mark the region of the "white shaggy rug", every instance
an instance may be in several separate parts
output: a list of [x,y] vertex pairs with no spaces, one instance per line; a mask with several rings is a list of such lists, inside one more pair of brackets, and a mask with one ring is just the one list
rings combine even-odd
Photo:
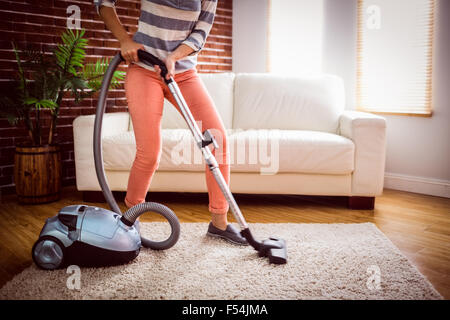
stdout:
[[[286,239],[288,251],[288,263],[284,265],[270,265],[267,258],[259,258],[253,248],[235,246],[218,239],[206,237],[207,223],[183,223],[180,240],[173,248],[160,252],[143,249],[138,257],[127,265],[104,268],[82,268],[78,290],[76,282],[70,281],[68,290],[67,281],[72,275],[65,269],[53,271],[39,270],[34,264],[22,272],[0,289],[0,299],[227,299],[438,299],[443,299],[433,287],[389,240],[372,223],[356,224],[251,224],[251,230],[258,239],[276,236]],[[166,228],[164,223],[143,223],[142,227],[144,234],[161,233]]]

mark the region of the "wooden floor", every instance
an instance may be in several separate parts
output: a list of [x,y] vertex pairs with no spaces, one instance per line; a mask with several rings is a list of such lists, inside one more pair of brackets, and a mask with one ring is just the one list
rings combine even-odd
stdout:
[[[383,196],[377,197],[374,211],[352,211],[347,209],[345,199],[338,198],[295,196],[235,195],[248,223],[281,223],[285,222],[298,223],[353,223],[372,222],[404,253],[446,299],[450,299],[450,199],[415,194],[385,189]],[[31,247],[36,240],[46,218],[54,215],[65,205],[83,203],[81,194],[74,186],[64,188],[62,200],[45,205],[18,205],[15,195],[4,196],[0,201],[0,287],[15,275],[31,264]],[[175,211],[181,222],[208,222],[207,194],[155,193],[150,195],[150,200],[164,203]],[[107,203],[86,203],[90,205],[95,205],[107,208]],[[119,204],[122,210],[126,210],[121,197]],[[152,221],[153,217],[145,217],[141,221]],[[230,222],[234,218],[229,214]]]

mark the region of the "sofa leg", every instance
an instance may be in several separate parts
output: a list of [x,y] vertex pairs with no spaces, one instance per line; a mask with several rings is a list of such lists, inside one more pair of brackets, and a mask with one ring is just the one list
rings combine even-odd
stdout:
[[100,191],[84,191],[82,192],[83,202],[98,202],[102,203],[107,201],[106,200],[104,197],[102,192]]
[[375,197],[362,197],[354,196],[352,197],[348,197],[348,205],[349,209],[354,210],[373,210],[375,205]]

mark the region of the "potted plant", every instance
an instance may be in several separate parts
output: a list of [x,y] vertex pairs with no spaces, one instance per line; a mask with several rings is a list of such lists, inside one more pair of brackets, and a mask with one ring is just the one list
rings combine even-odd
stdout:
[[[17,70],[16,79],[12,80],[13,87],[0,97],[0,117],[6,117],[11,125],[24,125],[28,133],[27,141],[15,145],[14,177],[19,203],[41,203],[54,201],[60,199],[61,183],[61,153],[59,145],[59,141],[55,141],[56,128],[61,104],[65,95],[71,95],[77,104],[87,97],[91,96],[100,89],[103,77],[110,60],[106,58],[99,59],[94,63],[84,64],[85,51],[88,41],[84,38],[85,30],[77,30],[67,29],[61,36],[61,43],[50,53],[28,49],[19,52],[13,41],[12,45],[17,62]],[[124,79],[124,72],[116,71],[111,82],[111,88],[119,87],[119,81]]]

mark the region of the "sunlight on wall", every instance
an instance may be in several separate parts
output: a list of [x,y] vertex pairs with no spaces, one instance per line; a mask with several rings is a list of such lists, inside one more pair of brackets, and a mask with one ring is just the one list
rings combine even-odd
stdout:
[[268,65],[269,71],[274,73],[297,74],[314,74],[322,71],[322,57],[324,4],[323,0],[271,0],[269,11],[269,32]]

